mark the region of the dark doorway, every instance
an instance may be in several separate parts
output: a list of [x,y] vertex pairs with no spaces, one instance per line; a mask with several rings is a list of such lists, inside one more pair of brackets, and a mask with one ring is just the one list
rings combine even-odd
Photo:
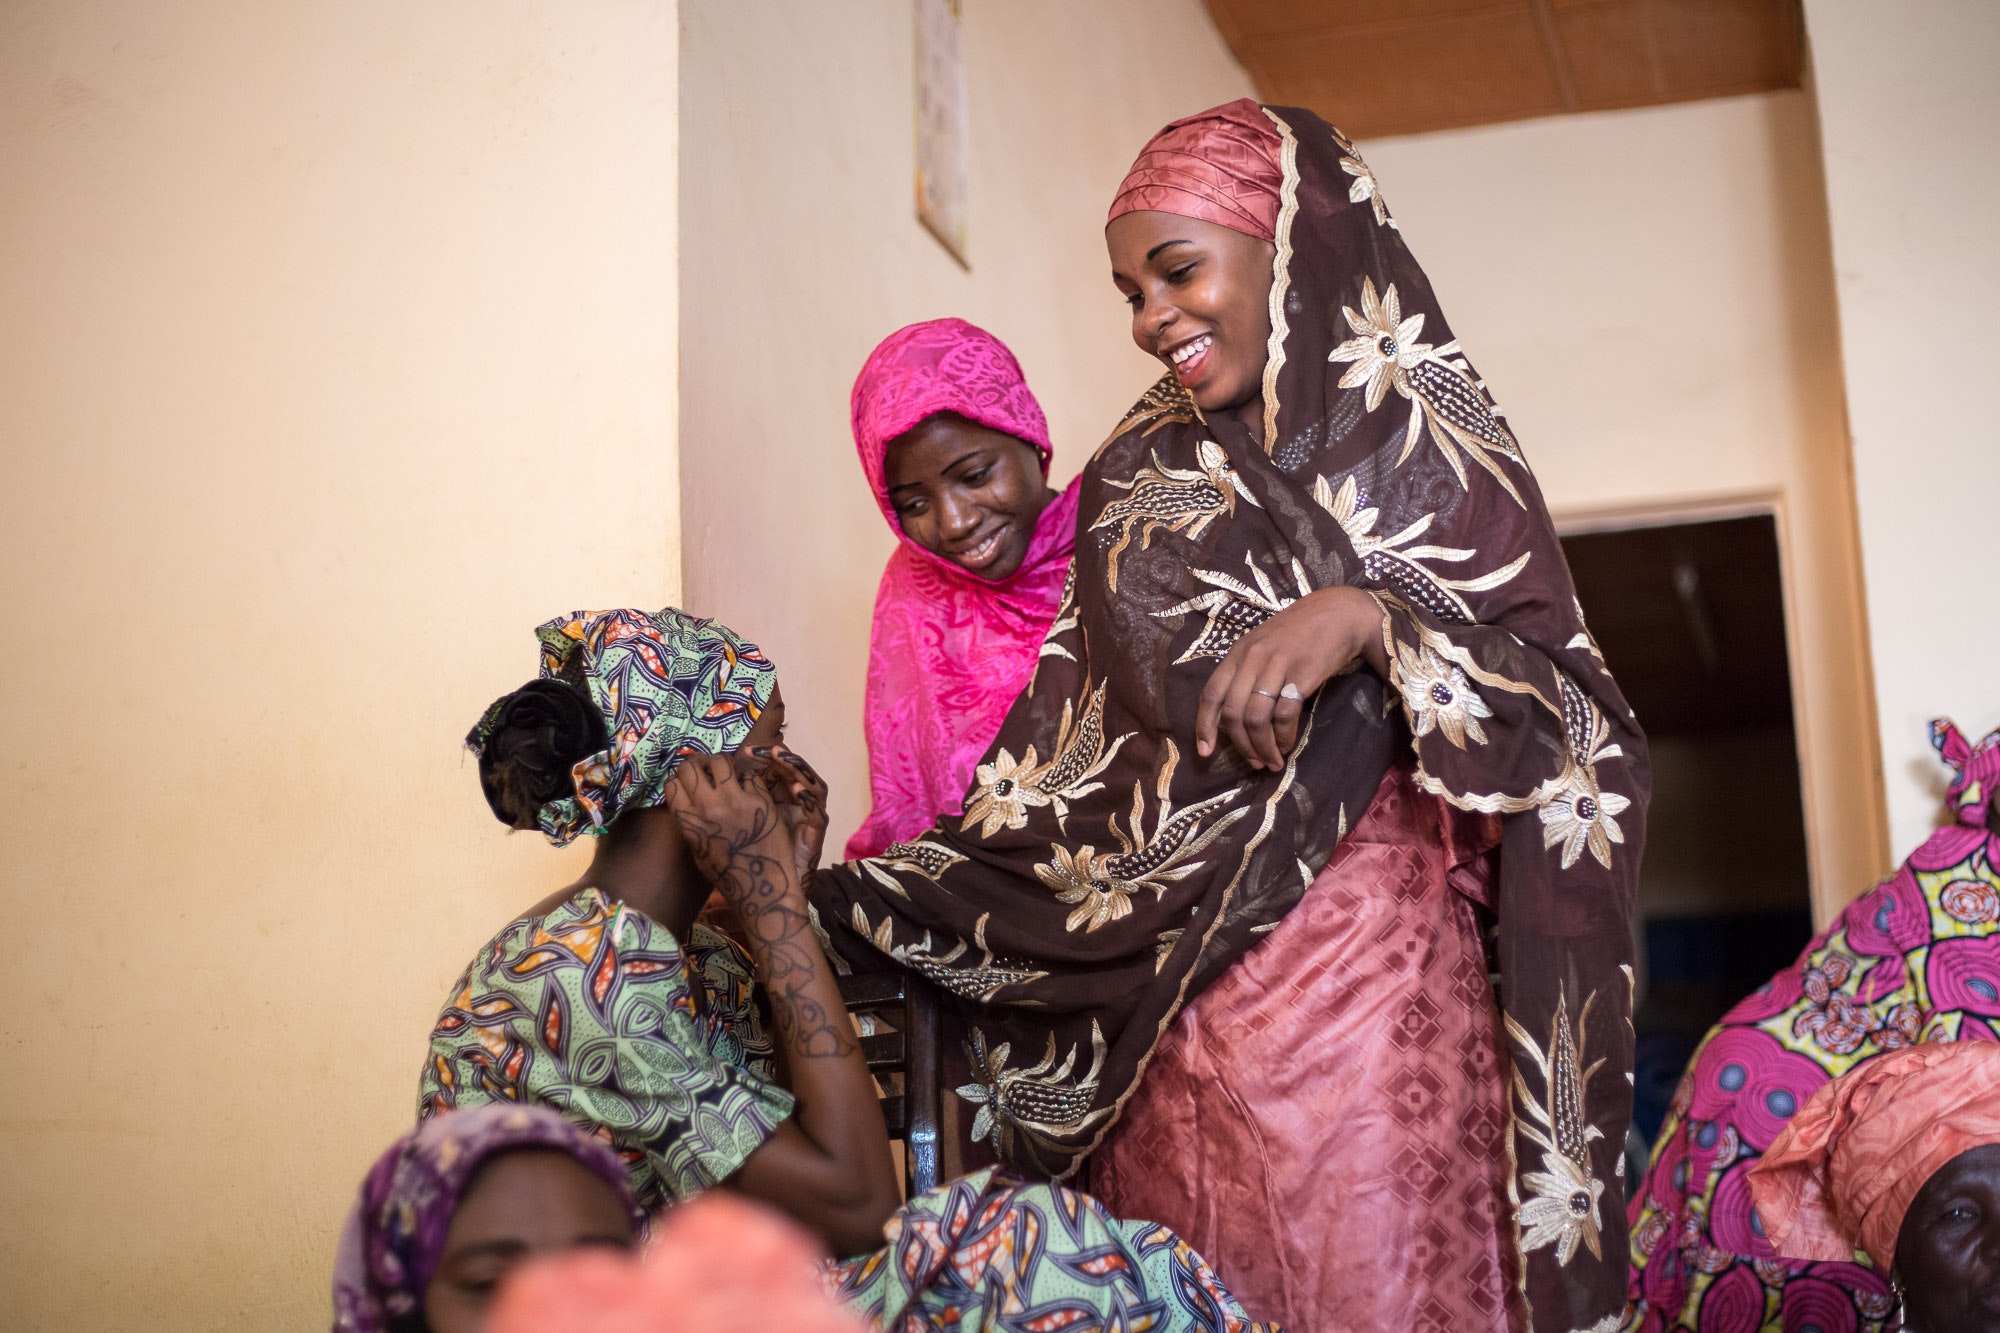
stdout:
[[1650,741],[1654,790],[1634,917],[1639,968],[1634,1124],[1650,1144],[1693,1047],[1730,1006],[1795,958],[1811,935],[1810,887],[1775,519],[1758,516],[1574,535],[1562,541],[1588,623]]

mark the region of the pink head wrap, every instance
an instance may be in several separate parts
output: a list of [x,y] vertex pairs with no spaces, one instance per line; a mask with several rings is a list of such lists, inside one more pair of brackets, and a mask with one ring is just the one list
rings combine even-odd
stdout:
[[865,713],[873,805],[869,818],[846,846],[847,859],[870,856],[931,826],[941,814],[957,814],[976,765],[1032,671],[1047,627],[1053,619],[1075,539],[1076,486],[1044,508],[1020,570],[1002,582],[987,582],[905,537],[886,488],[883,465],[889,443],[932,415],[948,411],[1021,440],[1038,452],[1046,476],[1051,451],[1045,417],[1007,346],[963,319],[939,319],[909,326],[887,337],[865,362],[852,391],[852,428],[861,463],[884,517],[899,539],[877,588]]
[[1947,804],[1952,808],[1960,824],[2000,832],[1993,823],[1993,815],[2000,792],[2000,727],[1975,743],[1969,743],[1950,719],[1937,717],[1930,722],[1930,739],[1940,755],[1956,771],[1946,793]]
[[1282,176],[1280,136],[1257,102],[1246,97],[1172,122],[1153,137],[1138,156],[1114,199],[1106,223],[1132,211],[1160,211],[1212,222],[1268,241],[1275,240]]
[[1749,1174],[1749,1182],[1766,1237],[1780,1256],[1817,1261],[1849,1261],[1858,1245],[1884,1273],[1892,1266],[1902,1222],[1920,1189],[1936,1171],[1966,1150],[2000,1142],[2000,1044],[1970,1040],[1950,1043],[1925,1043],[1875,1056],[1819,1089],[1787,1125]]

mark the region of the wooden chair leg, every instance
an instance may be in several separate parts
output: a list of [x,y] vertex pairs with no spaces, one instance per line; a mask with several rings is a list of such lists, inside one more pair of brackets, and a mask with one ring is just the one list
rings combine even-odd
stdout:
[[933,989],[927,984],[911,976],[906,992],[905,1005],[906,1027],[904,1085],[906,1112],[906,1186],[911,1197],[935,1188],[939,1182],[940,1116],[940,1059],[939,1018]]

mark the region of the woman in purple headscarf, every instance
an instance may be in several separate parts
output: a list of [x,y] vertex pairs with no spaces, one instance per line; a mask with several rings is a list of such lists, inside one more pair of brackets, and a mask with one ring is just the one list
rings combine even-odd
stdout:
[[874,614],[865,716],[872,794],[871,814],[845,847],[849,860],[874,855],[928,828],[941,813],[958,813],[978,763],[1031,672],[1056,609],[1075,542],[1076,485],[1058,495],[1046,485],[1052,450],[1044,415],[1007,346],[963,319],[938,319],[908,326],[882,340],[857,377],[852,396],[853,437],[872,492],[898,542],[881,577]]
[[620,1160],[609,1145],[551,1110],[498,1102],[426,1120],[392,1144],[370,1169],[344,1227],[337,1256],[333,1285],[334,1333],[456,1333],[477,1331],[499,1281],[515,1265],[534,1256],[585,1246],[631,1249],[644,1221]]

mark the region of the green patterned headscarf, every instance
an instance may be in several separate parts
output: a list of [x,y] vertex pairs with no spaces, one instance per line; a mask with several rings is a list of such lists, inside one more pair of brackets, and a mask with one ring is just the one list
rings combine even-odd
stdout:
[[[768,704],[776,682],[775,669],[757,648],[720,623],[668,607],[652,614],[634,609],[576,612],[539,625],[542,679],[560,678],[584,687],[605,721],[608,747],[577,762],[572,770],[575,792],[550,801],[540,808],[537,825],[552,843],[562,847],[582,834],[601,835],[622,811],[656,806],[682,757],[690,754],[721,755],[739,748]],[[510,695],[491,706],[467,738],[468,748],[480,755],[491,739]]]

